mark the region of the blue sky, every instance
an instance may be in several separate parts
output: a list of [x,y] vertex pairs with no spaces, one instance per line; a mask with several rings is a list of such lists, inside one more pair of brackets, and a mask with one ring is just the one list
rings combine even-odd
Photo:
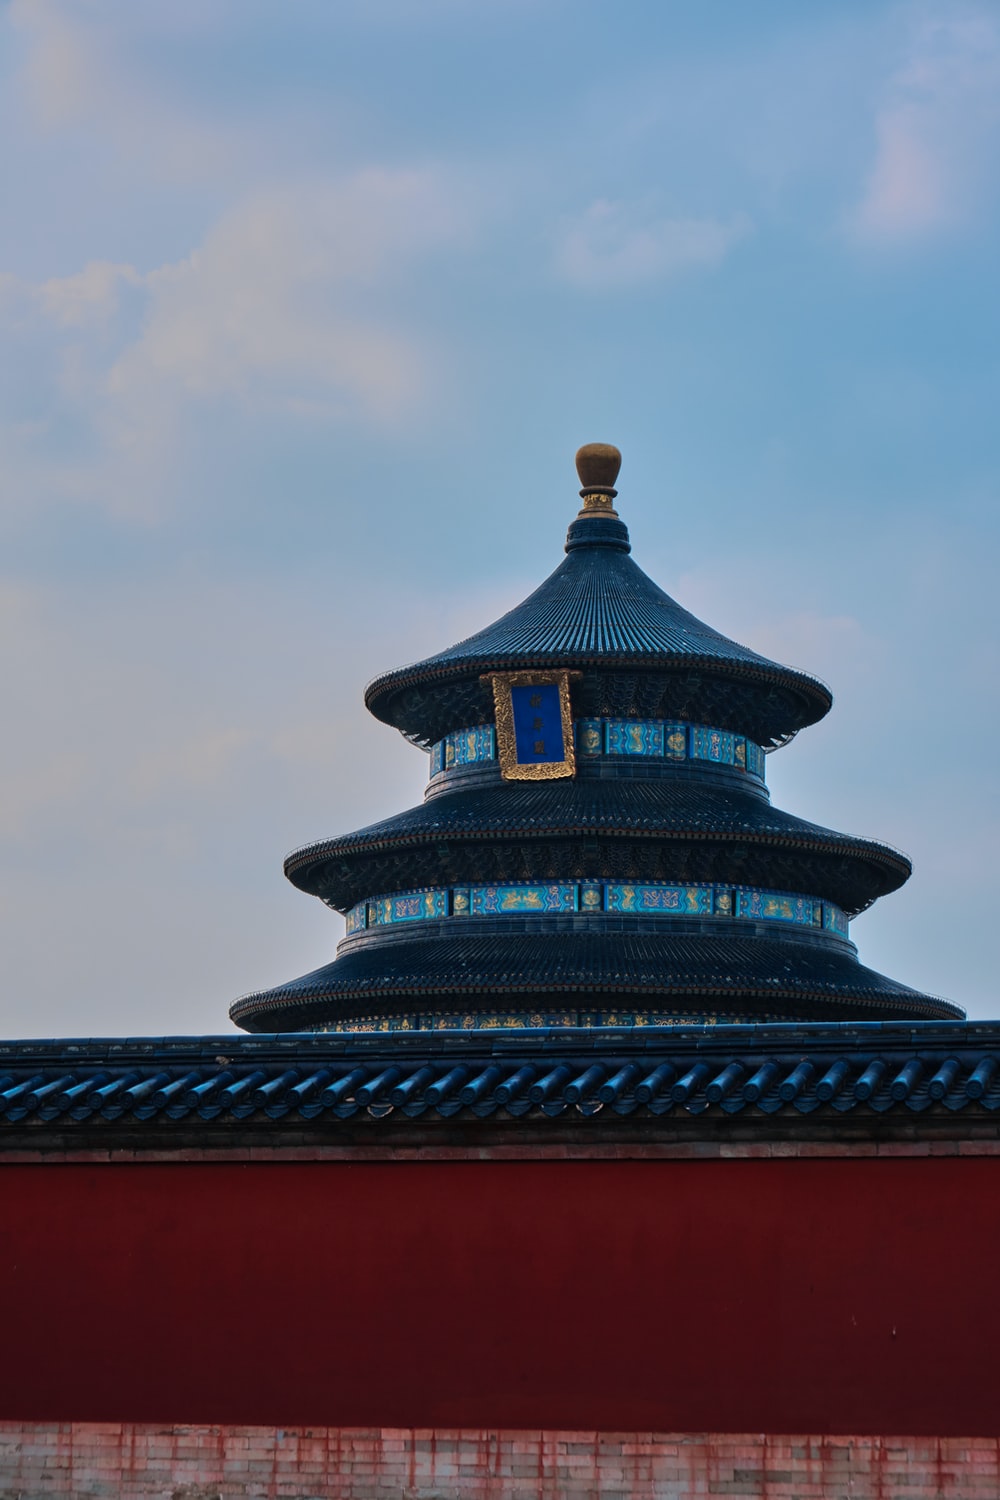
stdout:
[[615,441],[624,451],[619,503],[641,565],[690,609],[754,648],[825,678],[836,695],[831,716],[767,763],[775,801],[804,817],[901,846],[916,863],[912,882],[853,924],[863,961],[987,1016],[995,1015],[997,647],[1000,139],[1000,12],[994,4],[756,1],[410,0],[231,0],[9,0],[0,10],[0,638],[6,711],[0,751],[0,1031],[17,1035],[224,1031],[228,1001],[328,960],[343,923],[282,879],[286,850],[391,813],[421,797],[425,757],[364,713],[361,691],[371,675],[447,645],[515,603],[556,565],[577,498],[571,455],[586,440]]

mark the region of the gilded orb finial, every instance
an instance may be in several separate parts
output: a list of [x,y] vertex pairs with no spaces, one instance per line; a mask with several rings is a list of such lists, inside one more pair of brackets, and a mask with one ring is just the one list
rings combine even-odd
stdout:
[[590,443],[582,446],[577,452],[575,463],[582,487],[580,493],[583,503],[583,512],[601,512],[615,516],[613,504],[617,491],[614,487],[621,465],[621,453],[614,445],[601,443]]

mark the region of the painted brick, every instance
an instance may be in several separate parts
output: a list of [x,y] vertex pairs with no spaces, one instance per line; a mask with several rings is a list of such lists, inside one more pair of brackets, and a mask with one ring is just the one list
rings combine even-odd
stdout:
[[100,1424],[0,1424],[0,1497],[27,1500],[292,1500],[460,1500],[628,1500],[655,1495],[658,1500],[845,1500],[995,1500],[1000,1490],[1000,1443],[992,1439],[757,1435],[417,1430],[284,1429],[186,1426],[170,1429],[104,1422]]

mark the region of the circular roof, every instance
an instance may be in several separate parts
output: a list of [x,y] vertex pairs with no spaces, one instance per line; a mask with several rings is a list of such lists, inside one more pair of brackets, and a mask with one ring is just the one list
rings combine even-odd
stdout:
[[778,743],[824,716],[833,702],[829,690],[818,680],[777,663],[728,638],[687,611],[647,576],[631,557],[628,530],[611,508],[595,509],[589,502],[601,495],[584,490],[584,508],[568,530],[565,560],[529,597],[492,624],[436,655],[377,677],[366,689],[365,705],[378,718],[424,744],[439,736],[441,717],[440,696],[491,671],[573,669],[591,673],[643,672],[701,674],[743,685],[760,685],[746,731],[755,729],[765,743]]

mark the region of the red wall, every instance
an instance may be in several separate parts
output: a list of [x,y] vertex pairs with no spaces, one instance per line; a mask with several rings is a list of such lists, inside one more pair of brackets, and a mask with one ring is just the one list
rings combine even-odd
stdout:
[[0,1415],[3,1419],[761,1432],[991,1434],[1000,1432],[999,1159],[915,1159],[11,1165],[0,1170]]

